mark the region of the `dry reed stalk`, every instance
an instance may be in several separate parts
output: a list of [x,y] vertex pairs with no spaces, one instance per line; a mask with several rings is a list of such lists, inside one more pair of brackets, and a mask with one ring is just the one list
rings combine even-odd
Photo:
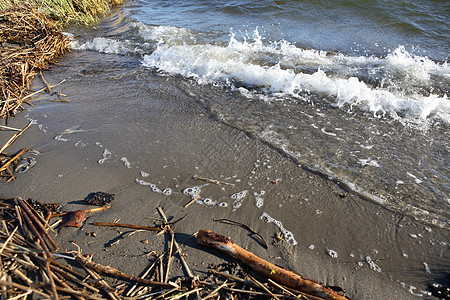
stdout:
[[109,266],[104,266],[100,264],[96,263],[85,257],[80,253],[75,256],[77,261],[86,266],[95,270],[100,273],[106,274],[114,277],[118,277],[148,285],[152,286],[161,287],[179,287],[173,283],[166,283],[145,279],[124,273],[119,270],[113,268]]
[[14,4],[0,12],[0,85],[1,89],[0,98],[0,118],[7,119],[23,109],[24,97],[27,95],[31,82],[39,71],[48,69],[50,63],[67,51],[69,46],[69,38],[61,33],[59,28],[40,8],[29,1],[10,1]]
[[32,122],[29,122],[24,128],[17,133],[12,136],[2,147],[0,150],[0,154],[13,143],[16,139],[22,135],[24,131],[25,131],[31,126]]
[[37,214],[35,210],[30,206],[24,200],[19,197],[17,200],[19,204],[37,226],[40,231],[50,242],[55,250],[55,251],[59,251],[59,247],[53,239],[48,233],[44,226],[41,222],[36,216]]

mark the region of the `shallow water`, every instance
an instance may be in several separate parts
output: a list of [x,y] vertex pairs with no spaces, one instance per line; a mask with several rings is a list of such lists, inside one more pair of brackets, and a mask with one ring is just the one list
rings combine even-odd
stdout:
[[[196,99],[203,102],[218,119],[251,134],[288,155],[304,168],[315,171],[341,184],[347,189],[391,209],[443,227],[449,227],[449,147],[450,102],[447,97],[450,80],[450,67],[446,61],[449,51],[448,35],[449,4],[445,1],[373,1],[369,3],[360,1],[219,1],[131,1],[95,29],[79,29],[73,47],[77,49],[136,56],[143,67],[158,71],[161,75],[182,76],[191,79],[192,90],[197,90]],[[210,94],[201,85],[222,86],[228,93],[228,100]]]
[[[75,210],[82,206],[76,199],[83,199],[89,192],[104,191],[117,195],[114,205],[104,213],[92,214],[82,230],[64,231],[60,238],[71,250],[70,240],[78,240],[86,253],[98,253],[102,264],[116,266],[131,274],[135,274],[149,263],[145,253],[159,249],[163,244],[160,237],[151,238],[153,245],[144,245],[138,235],[105,253],[104,248],[118,233],[108,230],[102,231],[94,244],[84,232],[99,230],[90,222],[120,219],[125,223],[144,224],[152,223],[155,206],[163,206],[168,216],[189,215],[176,225],[177,239],[181,243],[200,228],[208,228],[230,235],[235,242],[305,276],[325,283],[345,287],[350,297],[357,299],[384,299],[387,293],[398,299],[411,299],[411,295],[428,296],[427,284],[444,278],[448,260],[448,230],[415,221],[398,212],[393,212],[341,189],[320,172],[296,164],[294,159],[264,140],[249,137],[250,130],[257,131],[249,122],[254,119],[237,119],[235,124],[249,128],[246,132],[218,121],[213,111],[222,111],[221,119],[226,121],[237,109],[257,114],[272,105],[263,101],[248,101],[241,93],[222,86],[196,84],[194,80],[180,76],[162,76],[157,70],[141,67],[141,57],[102,53],[91,51],[74,51],[44,76],[50,84],[66,79],[60,89],[68,97],[69,103],[62,103],[56,94],[51,98],[35,99],[35,105],[24,116],[37,122],[28,138],[15,143],[14,147],[31,147],[40,152],[32,169],[18,176],[18,180],[5,186],[3,193],[62,203],[64,210]],[[192,241],[187,248],[189,260],[201,274],[199,258],[208,263],[223,262],[215,253],[204,257],[205,251]],[[213,222],[217,218],[228,218],[246,224],[261,234],[270,245],[267,250],[246,234],[244,228]],[[194,179],[193,175],[220,180],[233,185],[217,185]],[[187,209],[182,208],[192,197],[201,194],[200,198]],[[284,234],[285,242],[277,243],[273,238],[279,232]],[[223,109],[223,103],[230,103],[228,112]],[[36,89],[44,84],[36,80]]]

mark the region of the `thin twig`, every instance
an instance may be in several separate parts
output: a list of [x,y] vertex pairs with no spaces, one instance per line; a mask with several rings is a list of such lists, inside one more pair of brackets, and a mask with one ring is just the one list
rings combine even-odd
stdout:
[[186,208],[196,201],[196,200],[200,198],[200,195],[197,195],[197,196],[184,205],[183,208]]
[[205,181],[210,183],[219,184],[217,185],[221,184],[230,186],[234,187],[234,184],[229,183],[216,180],[205,178],[204,178],[194,175],[193,178],[196,179]]
[[111,222],[94,222],[90,224],[97,226],[114,227],[119,227],[128,228],[145,230],[154,231],[162,231],[165,229],[160,226],[155,227],[151,226],[144,226],[128,224],[124,224]]
[[217,219],[213,221],[216,222],[230,223],[238,225],[246,229],[252,233],[258,236],[261,240],[265,249],[268,249],[268,246],[266,242],[262,236],[258,233],[252,229],[248,226],[242,223],[228,219]]
[[274,298],[278,300],[280,299],[276,296],[265,286],[253,277],[249,275],[249,276],[252,280],[253,281],[261,288],[268,293]]

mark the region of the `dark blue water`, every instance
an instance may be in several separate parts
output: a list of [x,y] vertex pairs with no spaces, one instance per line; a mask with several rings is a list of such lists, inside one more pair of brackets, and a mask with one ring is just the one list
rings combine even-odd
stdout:
[[227,36],[231,27],[237,30],[252,30],[259,26],[265,38],[276,40],[284,39],[301,47],[331,51],[359,51],[369,54],[381,55],[402,45],[414,54],[427,56],[433,59],[445,61],[450,53],[449,30],[450,5],[448,1],[348,1],[342,0],[330,1],[159,1],[145,1],[134,2],[133,18],[146,24],[181,27],[200,32]]

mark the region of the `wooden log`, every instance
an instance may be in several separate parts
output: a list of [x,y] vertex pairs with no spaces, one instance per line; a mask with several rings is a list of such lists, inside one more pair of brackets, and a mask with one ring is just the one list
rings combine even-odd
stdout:
[[252,268],[252,269],[265,276],[281,284],[321,298],[332,300],[349,300],[346,297],[339,294],[333,290],[315,281],[303,277],[293,272],[270,263],[263,259],[233,243],[231,239],[225,236],[219,235],[209,230],[200,230],[197,236],[197,241],[199,244],[214,248],[228,255]]

